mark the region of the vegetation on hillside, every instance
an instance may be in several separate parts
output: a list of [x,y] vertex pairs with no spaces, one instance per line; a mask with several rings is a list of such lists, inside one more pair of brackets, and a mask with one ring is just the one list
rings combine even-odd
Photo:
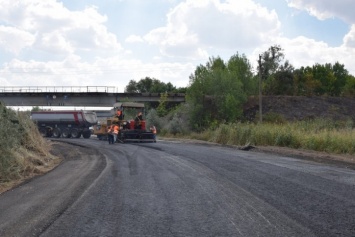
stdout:
[[338,154],[355,154],[355,133],[352,119],[344,123],[335,123],[334,121],[319,119],[313,120],[292,122],[288,122],[280,124],[270,123],[244,123],[226,124],[220,125],[216,130],[207,130],[201,133],[196,133],[189,135],[194,138],[214,142],[222,144],[242,146],[248,145],[259,146],[276,146],[310,150]]
[[10,181],[24,178],[34,174],[35,173],[40,173],[42,168],[46,166],[46,164],[54,159],[49,153],[50,147],[48,142],[44,139],[43,139],[34,123],[30,119],[28,114],[24,112],[17,112],[8,108],[0,102],[0,187]]
[[[226,63],[219,57],[209,59],[206,65],[199,65],[190,77],[190,85],[186,88],[187,100],[186,104],[167,109],[165,102],[159,104],[158,112],[152,109],[147,117],[148,123],[156,124],[161,135],[185,136],[226,144],[242,145],[246,144],[280,146],[338,153],[354,154],[354,124],[355,118],[347,117],[341,121],[337,120],[320,119],[316,117],[302,116],[306,119],[302,121],[287,120],[280,114],[272,113],[264,114],[264,123],[259,124],[257,118],[253,121],[245,117],[243,107],[248,98],[252,97],[257,98],[259,90],[259,80],[261,76],[261,86],[263,95],[304,96],[338,96],[355,97],[355,77],[350,74],[340,62],[321,64],[295,69],[284,57],[282,48],[276,45],[261,54],[258,69],[254,72],[248,59],[244,55],[234,54]],[[286,104],[284,110],[288,109]]]

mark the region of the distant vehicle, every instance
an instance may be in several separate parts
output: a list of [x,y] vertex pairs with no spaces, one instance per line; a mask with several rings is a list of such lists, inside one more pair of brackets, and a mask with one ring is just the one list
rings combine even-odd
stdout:
[[144,118],[137,119],[125,120],[125,110],[130,109],[136,110],[136,114],[140,113],[144,114],[144,103],[126,102],[120,102],[113,105],[112,113],[112,117],[108,118],[104,121],[99,124],[94,126],[94,135],[96,135],[99,140],[107,140],[107,127],[113,124],[117,124],[120,129],[117,137],[118,141],[123,143],[128,142],[156,142],[155,135],[151,131],[147,131],[146,126],[146,122]]
[[46,137],[53,137],[57,138],[62,137],[68,138],[72,137],[75,138],[79,138],[83,135],[83,138],[90,138],[91,134],[90,127],[97,124],[98,120],[95,112],[82,110],[78,111],[67,110],[65,111],[47,111],[31,112],[31,119],[36,123],[41,134]]

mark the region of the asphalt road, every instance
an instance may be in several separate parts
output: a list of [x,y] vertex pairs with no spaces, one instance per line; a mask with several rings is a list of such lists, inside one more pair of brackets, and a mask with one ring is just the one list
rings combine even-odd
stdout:
[[[0,195],[0,236],[185,236],[355,236],[355,171],[334,166],[315,163],[308,161],[262,153],[242,151],[227,147],[175,142],[119,144],[110,145],[106,142],[93,139],[68,139],[81,146],[80,150],[86,150],[88,154],[74,159],[68,159],[50,173],[34,179],[19,187]],[[94,149],[82,148],[88,145]]]

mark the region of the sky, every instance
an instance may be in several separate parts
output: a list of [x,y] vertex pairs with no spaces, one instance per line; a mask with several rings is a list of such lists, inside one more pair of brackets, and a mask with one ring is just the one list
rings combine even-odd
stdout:
[[182,0],[0,0],[0,87],[7,87],[50,86],[103,86],[114,87],[116,92],[123,92],[130,80],[138,81],[147,77],[154,78],[166,83],[170,82],[177,87],[188,87],[189,77],[199,65],[205,65],[211,57],[220,57],[227,62],[234,54],[246,55],[255,70],[259,55],[272,46],[279,44],[284,51],[285,58],[296,68],[318,64],[338,62],[345,65],[350,74],[355,75],[355,25],[355,0]]

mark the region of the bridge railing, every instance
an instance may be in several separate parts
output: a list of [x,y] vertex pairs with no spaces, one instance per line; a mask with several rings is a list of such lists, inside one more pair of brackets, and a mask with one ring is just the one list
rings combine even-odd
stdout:
[[111,93],[115,93],[116,91],[116,87],[106,86],[30,86],[26,87],[22,86],[12,86],[8,87],[0,87],[0,93],[12,93],[16,92],[23,93],[32,93],[53,92],[70,92],[74,93],[77,92],[81,93],[90,92],[98,92]]

